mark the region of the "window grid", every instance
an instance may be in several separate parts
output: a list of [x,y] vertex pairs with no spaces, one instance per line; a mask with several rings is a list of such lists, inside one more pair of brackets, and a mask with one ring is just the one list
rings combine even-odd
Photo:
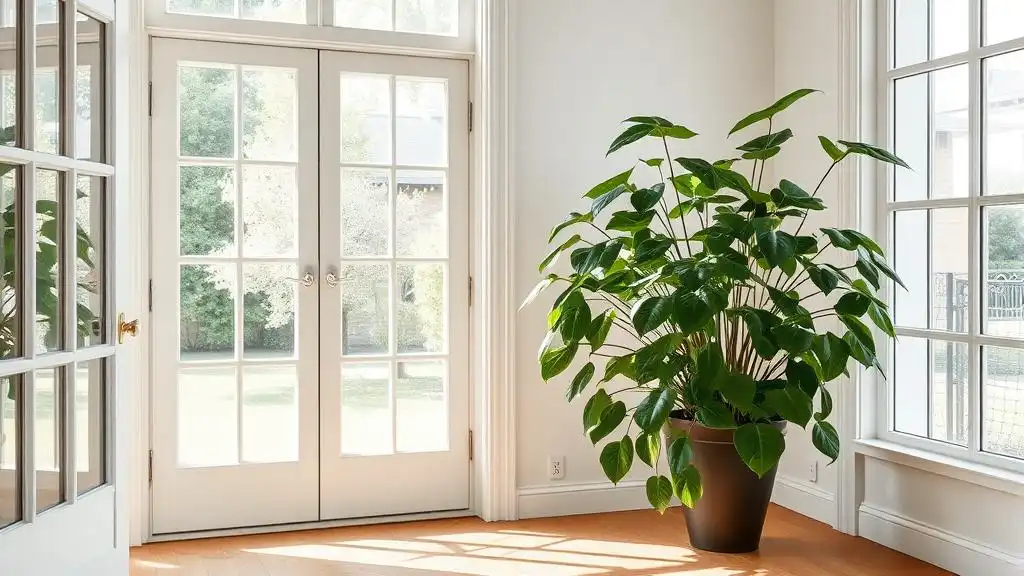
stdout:
[[[18,167],[16,200],[17,258],[18,276],[16,301],[19,317],[17,352],[10,359],[0,360],[0,377],[17,381],[19,446],[15,449],[20,470],[13,493],[19,501],[19,520],[9,525],[0,524],[0,534],[34,523],[39,513],[49,514],[75,504],[79,494],[76,456],[75,411],[75,367],[89,360],[97,360],[107,367],[102,383],[102,419],[98,430],[103,458],[98,472],[99,486],[113,483],[111,419],[114,394],[110,394],[113,369],[108,358],[113,357],[113,273],[108,263],[112,260],[112,228],[113,204],[110,199],[114,169],[111,164],[75,159],[75,87],[76,53],[75,16],[80,10],[94,16],[103,26],[101,35],[105,44],[112,38],[113,5],[94,7],[78,0],[62,0],[55,5],[61,15],[59,24],[36,21],[36,4],[44,0],[20,0],[15,20],[11,20],[11,2],[3,5],[3,25],[0,35],[8,36],[16,57],[3,65],[16,69],[15,105],[17,117],[14,146],[0,146],[0,163]],[[95,255],[102,260],[101,272],[104,291],[100,305],[105,343],[80,349],[77,336],[77,244],[75,186],[78,175],[100,176],[103,180],[102,191],[97,192],[103,211],[102,250]],[[61,330],[57,351],[41,353],[35,347],[39,332],[37,323],[36,268],[38,176],[43,169],[57,172],[59,260],[59,283],[57,287]],[[62,72],[55,113],[60,132],[55,153],[35,151],[37,118],[36,72],[47,64],[38,60],[44,46],[36,43],[39,33],[56,35],[60,42],[48,39],[45,49],[53,52]],[[36,457],[36,372],[49,370],[54,373],[54,392],[65,399],[48,408],[57,420],[53,425],[59,436],[51,439],[58,448],[51,464],[41,464]],[[112,77],[102,78],[104,100],[92,113],[108,111],[113,98]],[[39,491],[59,487],[57,500],[52,507],[39,501]],[[104,158],[112,157],[110,138],[103,138]],[[103,134],[110,134],[110,119],[102,116]],[[60,467],[60,475],[40,477],[40,473],[52,474],[54,467]],[[101,58],[110,59],[111,53],[104,48]]]
[[[1024,351],[1024,339],[986,334],[983,329],[983,311],[988,309],[988,290],[983,271],[987,268],[983,262],[982,211],[989,207],[1024,204],[1024,194],[984,195],[985,150],[984,146],[985,62],[989,58],[1024,50],[1024,37],[983,46],[983,0],[969,0],[968,39],[967,50],[935,58],[930,57],[935,49],[933,33],[934,0],[929,0],[929,22],[924,23],[928,30],[929,57],[920,62],[896,67],[896,0],[888,0],[879,4],[879,29],[885,31],[879,52],[878,127],[882,142],[894,150],[896,105],[894,97],[896,81],[967,64],[969,81],[968,100],[968,195],[964,197],[931,198],[934,187],[932,168],[934,139],[933,80],[929,74],[928,84],[927,199],[895,200],[895,168],[887,166],[879,172],[879,236],[894,255],[893,229],[895,213],[902,211],[927,210],[928,294],[910,296],[927,298],[928,321],[923,329],[901,326],[897,316],[896,331],[898,337],[926,338],[928,343],[927,432],[933,431],[933,353],[948,342],[967,344],[967,409],[968,427],[965,447],[896,430],[895,401],[899,376],[894,374],[893,345],[887,346],[886,377],[883,384],[885,409],[880,411],[879,434],[884,439],[996,467],[1024,472],[1024,460],[983,450],[984,390],[983,353],[995,347]],[[968,209],[967,292],[967,328],[964,333],[934,327],[932,244],[931,240],[933,208],[964,208]],[[890,284],[882,288],[890,305],[900,288]]]

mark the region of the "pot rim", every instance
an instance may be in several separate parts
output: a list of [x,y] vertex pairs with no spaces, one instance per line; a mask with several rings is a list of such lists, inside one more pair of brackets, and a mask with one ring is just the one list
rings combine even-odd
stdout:
[[[723,429],[709,428],[692,419],[679,418],[670,416],[664,427],[663,431],[667,436],[671,436],[673,431],[685,431],[693,442],[724,444],[733,444],[735,428]],[[788,422],[783,420],[769,423],[785,434]]]

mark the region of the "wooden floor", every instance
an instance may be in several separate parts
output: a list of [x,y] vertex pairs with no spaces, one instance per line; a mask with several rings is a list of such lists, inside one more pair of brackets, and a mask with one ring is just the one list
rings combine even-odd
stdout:
[[759,552],[738,556],[700,552],[689,549],[681,513],[674,509],[662,517],[652,510],[488,524],[473,518],[346,528],[148,545],[132,550],[132,576],[285,576],[330,575],[421,576],[447,574],[494,576],[514,574],[564,576],[601,575],[758,576],[812,575],[871,576],[878,575],[927,576],[950,574],[870,542],[840,534],[829,527],[773,505]]

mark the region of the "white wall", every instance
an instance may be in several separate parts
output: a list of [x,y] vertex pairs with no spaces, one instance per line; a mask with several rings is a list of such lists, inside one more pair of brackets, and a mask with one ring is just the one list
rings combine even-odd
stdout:
[[[592,186],[633,163],[640,152],[633,146],[606,160],[603,156],[612,139],[623,129],[620,122],[631,115],[662,115],[703,135],[674,149],[679,154],[731,157],[735,143],[723,139],[736,120],[773,101],[773,14],[771,1],[731,0],[646,0],[637,3],[618,0],[515,0],[512,5],[512,105],[516,275],[517,299],[522,300],[539,278],[536,266],[547,252],[547,232],[571,211],[588,208],[580,197]],[[580,484],[606,482],[598,462],[598,450],[583,435],[581,416],[584,399],[568,406],[563,393],[575,370],[548,384],[541,381],[535,353],[544,336],[546,310],[554,294],[519,313],[517,325],[517,485],[521,489],[520,516],[646,506],[641,486],[606,494],[601,491],[579,492]],[[550,482],[546,470],[548,455],[565,456],[565,479]],[[647,478],[638,472],[631,479]]]

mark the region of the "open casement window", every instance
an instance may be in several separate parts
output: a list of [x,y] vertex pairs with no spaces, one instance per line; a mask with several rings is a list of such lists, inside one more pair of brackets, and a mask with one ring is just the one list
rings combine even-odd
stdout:
[[386,50],[405,49],[469,53],[473,50],[474,0],[144,0],[147,4],[147,24],[156,31],[170,35],[203,33],[205,39],[219,39],[218,34],[239,34],[256,38],[321,45],[326,48],[339,48],[358,45],[363,48],[376,46]]
[[879,4],[880,39],[879,130],[892,151],[909,163],[913,170],[890,169],[880,174],[879,233],[886,238],[895,268],[909,290],[889,285],[888,292],[898,336],[888,351],[885,404],[879,424],[881,438],[987,465],[1024,471],[1024,3],[1016,0],[888,0]]

